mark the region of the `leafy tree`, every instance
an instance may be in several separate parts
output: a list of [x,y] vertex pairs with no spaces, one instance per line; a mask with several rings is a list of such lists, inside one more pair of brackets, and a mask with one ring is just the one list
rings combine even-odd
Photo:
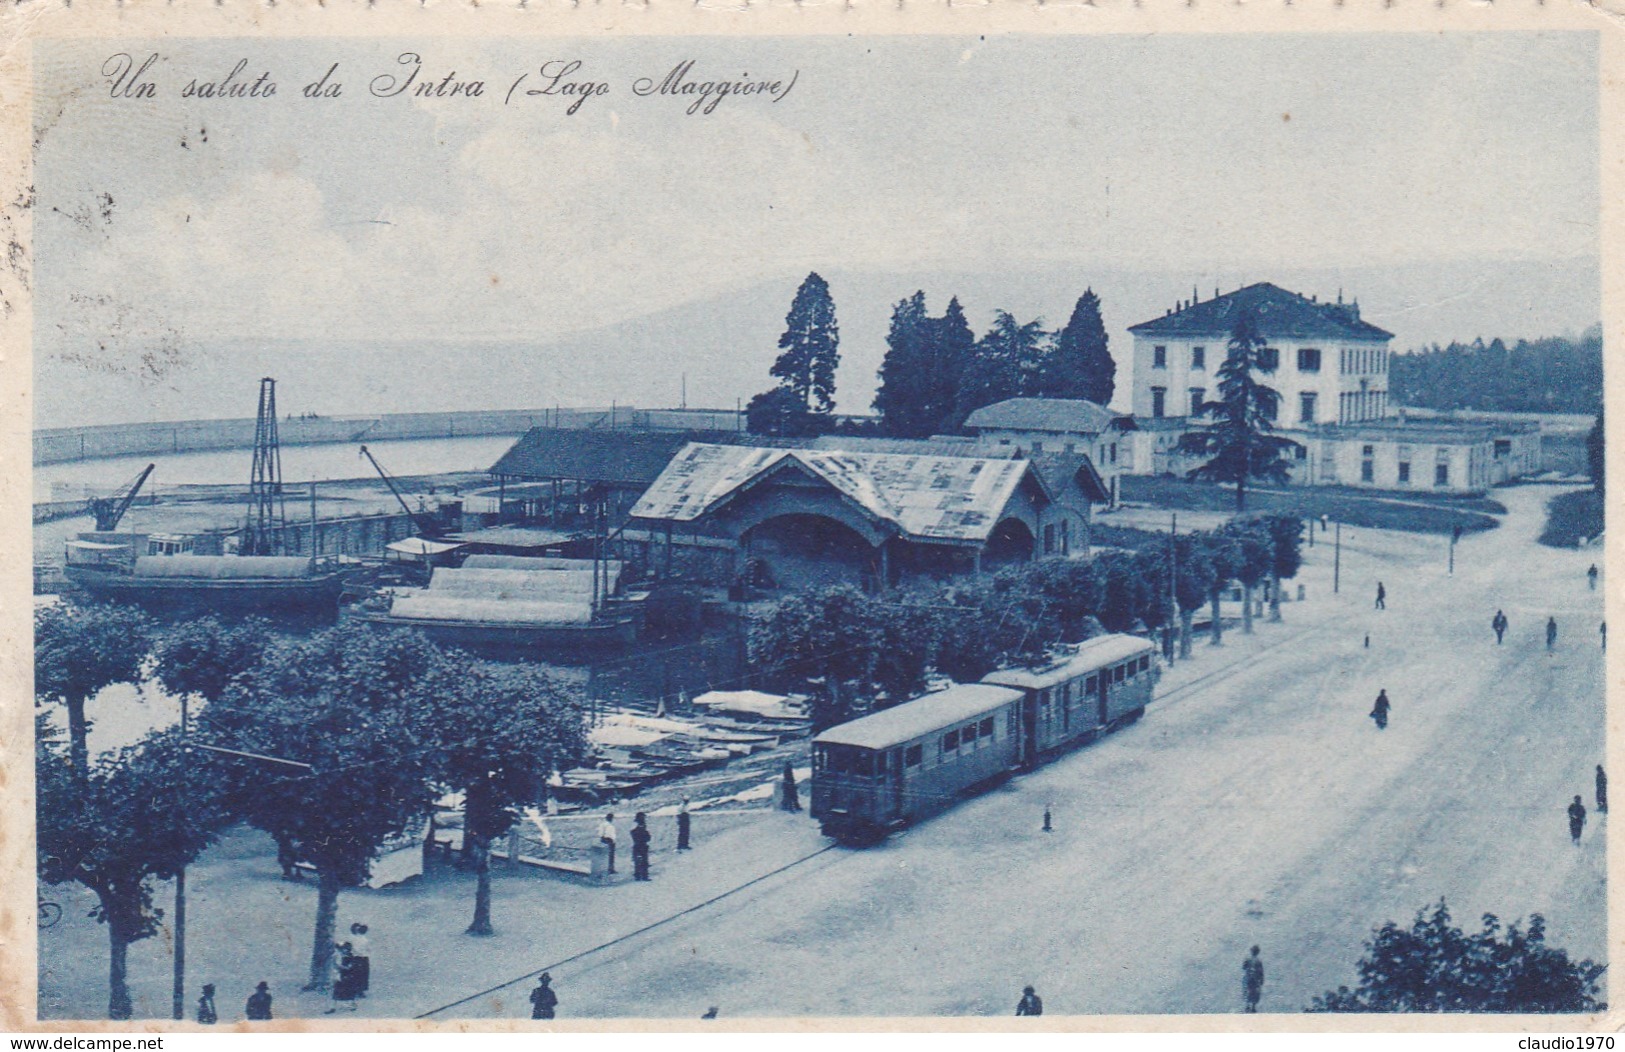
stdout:
[[138,683],[151,646],[151,623],[135,608],[108,604],[86,604],[64,601],[35,610],[35,696],[37,704],[60,703],[67,709],[72,767],[84,778],[89,772],[87,701],[105,688],[116,683]]
[[1210,635],[1210,646],[1222,646],[1221,595],[1225,585],[1237,576],[1243,557],[1235,538],[1220,531],[1205,534],[1202,541],[1203,552],[1213,571],[1210,587],[1211,616]]
[[886,600],[871,600],[878,609],[880,636],[871,677],[877,700],[882,694],[887,705],[896,704],[916,696],[925,689],[928,672],[938,652],[940,628],[937,614],[928,604],[930,597],[905,593],[895,593]]
[[833,411],[836,372],[839,362],[839,335],[834,306],[828,285],[822,277],[815,272],[809,274],[798,289],[786,318],[786,329],[777,342],[781,352],[769,373],[780,381],[780,386],[792,392],[807,411],[827,415]]
[[420,823],[438,794],[434,786],[445,754],[435,736],[435,708],[465,688],[442,653],[414,632],[383,632],[364,625],[340,625],[303,641],[273,646],[258,664],[231,682],[221,698],[209,706],[211,718],[204,732],[225,736],[219,745],[312,765],[308,772],[289,771],[252,760],[235,765],[236,805],[251,824],[295,845],[300,856],[316,868],[319,889],[308,988],[327,990],[339,896],[342,888],[362,882],[383,843]]
[[1315,998],[1307,1010],[1315,1012],[1429,1012],[1572,1013],[1601,1011],[1607,1007],[1598,997],[1598,981],[1605,967],[1588,960],[1573,961],[1565,951],[1546,944],[1543,916],[1533,913],[1525,929],[1515,923],[1504,928],[1493,914],[1484,914],[1481,931],[1469,934],[1454,926],[1443,899],[1434,908],[1419,910],[1408,930],[1390,921],[1373,932],[1358,967],[1360,983],[1353,991],[1344,986]]
[[1074,643],[1090,638],[1102,630],[1097,615],[1104,603],[1107,582],[1097,560],[1071,559],[1044,559],[1030,565],[1025,571],[1026,580],[1049,602],[1049,609],[1059,622],[1060,641]]
[[1296,441],[1270,434],[1279,407],[1280,395],[1255,377],[1266,342],[1250,315],[1239,317],[1230,337],[1226,359],[1218,371],[1220,399],[1205,405],[1202,415],[1213,418],[1212,426],[1183,434],[1179,444],[1180,451],[1212,458],[1188,473],[1190,477],[1235,483],[1237,511],[1245,510],[1246,482],[1253,477],[1284,484],[1288,476],[1288,465],[1281,459],[1284,451],[1300,448]]
[[1486,345],[1481,338],[1467,345],[1456,341],[1443,348],[1436,344],[1391,356],[1388,386],[1395,404],[1444,410],[1463,409],[1494,411],[1593,413],[1601,409],[1603,386],[1603,350],[1601,326],[1593,326],[1576,338],[1556,337],[1517,341],[1510,349],[1498,338]]
[[1270,540],[1272,555],[1269,575],[1271,580],[1270,597],[1270,622],[1281,622],[1281,582],[1295,576],[1301,566],[1305,523],[1299,516],[1284,514],[1263,515],[1258,520]]
[[134,746],[102,758],[85,773],[55,742],[36,742],[36,831],[39,874],[46,883],[80,882],[97,896],[93,917],[107,926],[109,941],[109,1019],[128,1020],[133,1011],[127,978],[128,945],[156,934],[163,912],[153,906],[153,880],[168,880],[209,846],[228,822],[216,770],[185,752],[177,732],[165,731],[149,735]]
[[804,403],[789,388],[777,387],[753,396],[746,406],[746,427],[752,434],[779,436],[810,436],[824,433],[829,422],[829,417],[807,412]]
[[1205,534],[1189,533],[1175,537],[1175,555],[1177,570],[1175,585],[1175,597],[1180,623],[1179,657],[1189,659],[1191,655],[1194,613],[1210,598],[1215,588],[1216,567]]
[[957,428],[974,410],[1011,398],[1030,394],[1035,391],[1048,353],[1048,334],[1043,330],[1041,318],[1020,324],[1010,313],[1001,310],[996,312],[993,325],[977,344],[962,377],[953,422]]
[[220,699],[234,678],[258,664],[273,641],[270,623],[259,618],[228,626],[212,615],[181,624],[164,632],[158,639],[154,651],[154,675],[165,690],[172,695],[187,695],[211,702]]
[[854,586],[842,585],[788,596],[752,625],[748,641],[752,665],[760,669],[768,682],[790,690],[811,689],[813,727],[818,731],[851,718],[858,710],[854,694],[869,691],[883,635],[879,617],[870,598]]
[[1605,494],[1605,458],[1606,454],[1605,441],[1604,411],[1599,408],[1594,425],[1588,433],[1586,443],[1589,473],[1593,481],[1595,491],[1599,494]]
[[1114,394],[1116,365],[1108,350],[1108,337],[1101,314],[1100,301],[1090,288],[1078,299],[1068,323],[1056,337],[1054,349],[1045,364],[1041,393],[1047,397],[1088,400],[1103,405],[1108,404]]
[[937,657],[937,668],[958,682],[975,682],[995,669],[1011,664],[1031,664],[1042,660],[1048,648],[1061,639],[1061,626],[1053,603],[1030,586],[1029,567],[1015,567],[990,577],[986,576],[955,582],[945,587],[940,597],[941,641]]
[[546,796],[546,779],[552,770],[573,765],[586,751],[586,729],[581,700],[550,673],[536,666],[499,667],[470,661],[460,655],[447,655],[442,676],[456,682],[457,688],[434,715],[440,725],[433,737],[448,744],[439,777],[444,786],[463,793],[467,846],[477,877],[474,914],[467,935],[492,936],[490,856],[492,842],[509,832],[525,807],[542,802]]
[[1275,562],[1275,547],[1267,530],[1257,520],[1232,520],[1220,530],[1233,541],[1235,558],[1231,566],[1234,577],[1242,584],[1243,634],[1253,634],[1253,605],[1256,588],[1270,574]]

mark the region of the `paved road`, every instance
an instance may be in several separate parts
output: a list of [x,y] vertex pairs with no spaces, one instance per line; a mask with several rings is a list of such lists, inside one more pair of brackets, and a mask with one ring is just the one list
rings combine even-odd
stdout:
[[[1441,539],[1346,530],[1341,596],[1327,596],[1330,548],[1318,544],[1304,576],[1312,601],[1288,606],[1289,620],[1173,669],[1160,702],[1139,725],[868,851],[834,851],[697,913],[554,972],[572,1015],[694,1016],[711,1004],[728,1015],[1009,1013],[1026,982],[1037,985],[1052,1013],[1225,1012],[1240,1007],[1240,962],[1249,944],[1262,944],[1269,975],[1262,1008],[1295,1012],[1319,991],[1355,980],[1353,964],[1371,927],[1444,898],[1469,926],[1486,910],[1509,920],[1542,911],[1553,943],[1601,960],[1605,955],[1604,822],[1592,819],[1580,848],[1570,845],[1563,808],[1576,791],[1591,805],[1592,766],[1602,760],[1601,592],[1588,593],[1583,572],[1594,555],[1536,547],[1544,489],[1511,491],[1506,525],[1461,543],[1455,577],[1446,577]],[[1389,729],[1379,732],[1366,714],[1380,687],[1395,703]],[[1506,644],[1496,648],[1488,621],[1499,606],[1513,622]],[[1544,619],[1559,618],[1559,648],[1545,653]],[[1379,576],[1390,592],[1387,611],[1369,609]],[[1055,834],[1037,831],[1046,802],[1058,816]]]

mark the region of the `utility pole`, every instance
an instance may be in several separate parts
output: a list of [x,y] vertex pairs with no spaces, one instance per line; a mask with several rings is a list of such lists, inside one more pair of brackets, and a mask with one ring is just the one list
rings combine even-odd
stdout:
[[1334,541],[1334,594],[1338,593],[1340,582],[1340,543],[1341,525],[1340,521],[1335,524]]
[[1453,527],[1448,553],[1448,575],[1453,577],[1454,567],[1454,554],[1456,545],[1462,534],[1462,528],[1459,524]]
[[[186,868],[184,864],[178,868],[175,879],[174,934],[175,945],[173,963],[172,1016],[175,1021],[183,1021],[185,1013],[185,984],[186,894]],[[189,736],[189,694],[184,691],[181,695],[181,738],[184,750],[189,751],[187,744]]]
[[1177,513],[1171,513],[1171,517],[1168,550],[1170,568],[1169,577],[1169,616],[1168,629],[1165,634],[1166,642],[1166,657],[1170,665],[1174,663],[1176,650],[1175,642],[1179,612],[1177,596],[1177,584],[1178,574],[1176,545],[1177,523]]

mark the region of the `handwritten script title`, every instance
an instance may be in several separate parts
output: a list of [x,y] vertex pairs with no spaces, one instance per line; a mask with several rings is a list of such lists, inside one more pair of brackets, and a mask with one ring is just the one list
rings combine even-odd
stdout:
[[361,76],[365,87],[353,89],[344,82],[347,74],[336,61],[317,77],[287,91],[271,69],[257,68],[246,58],[204,76],[169,76],[168,59],[158,51],[142,55],[120,52],[107,57],[100,70],[113,99],[152,99],[167,95],[183,98],[252,100],[273,98],[283,93],[310,100],[339,99],[353,94],[376,99],[423,98],[473,101],[500,98],[502,105],[556,105],[572,116],[590,102],[625,93],[640,99],[671,100],[689,116],[713,114],[725,100],[750,100],[777,103],[789,95],[799,79],[799,69],[789,71],[788,76],[754,77],[745,72],[730,78],[711,77],[698,68],[695,60],[684,59],[656,74],[618,82],[592,74],[580,59],[550,59],[531,70],[503,74],[498,81],[460,73],[455,69],[431,69],[417,52],[401,52],[393,69]]

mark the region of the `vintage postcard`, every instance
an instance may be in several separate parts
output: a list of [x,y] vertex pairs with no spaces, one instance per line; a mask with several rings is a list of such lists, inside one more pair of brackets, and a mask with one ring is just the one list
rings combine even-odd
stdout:
[[1133,1029],[1166,1017],[1189,1029],[1612,1028],[1607,713],[1604,344],[1620,338],[1620,23],[1581,3],[823,7],[288,5],[23,4],[1,14],[2,187],[6,549],[4,1022],[8,1029],[887,1028]]

